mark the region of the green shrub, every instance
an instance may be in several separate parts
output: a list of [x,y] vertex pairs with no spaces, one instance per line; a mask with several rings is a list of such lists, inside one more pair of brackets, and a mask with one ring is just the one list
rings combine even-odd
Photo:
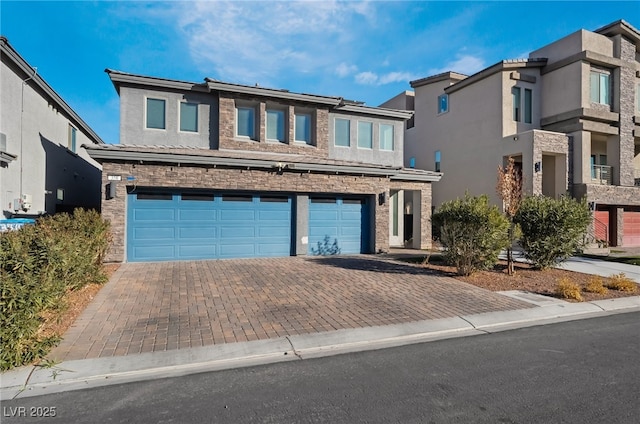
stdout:
[[585,201],[579,202],[571,198],[565,197],[557,199],[541,196],[533,196],[524,199],[514,219],[520,226],[522,233],[520,240],[526,258],[530,260],[535,268],[542,269],[548,268],[564,261],[582,246],[584,235],[591,220],[591,215]]
[[456,267],[458,273],[462,275],[468,275],[477,270],[490,268],[497,263],[500,251],[508,245],[508,232],[509,222],[500,212],[497,207],[489,205],[488,196],[472,197],[466,195],[464,199],[445,202],[432,216],[433,225],[439,229],[440,240],[444,248],[444,257],[446,262]]
[[63,295],[69,290],[78,289],[89,283],[107,281],[102,269],[102,261],[110,240],[108,223],[95,211],[86,211],[77,209],[73,216],[62,214],[39,219],[35,225],[28,225],[19,230],[0,233],[0,371],[27,363],[45,355],[58,340],[58,336],[44,337],[38,333],[42,320],[41,316],[44,311],[63,308]]

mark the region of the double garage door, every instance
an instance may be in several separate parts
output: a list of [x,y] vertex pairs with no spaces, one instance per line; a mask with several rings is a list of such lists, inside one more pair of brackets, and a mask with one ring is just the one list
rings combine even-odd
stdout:
[[[623,215],[623,223],[622,246],[625,247],[640,247],[640,211],[636,210],[624,210]],[[615,219],[612,223],[612,217],[609,210],[596,210],[594,216],[594,223],[596,238],[603,240],[610,240],[611,227],[615,233]]]
[[[293,240],[295,217],[292,197],[284,195],[259,194],[171,192],[136,192],[128,194],[127,219],[127,258],[128,262],[288,256],[294,253]],[[310,254],[357,253],[366,252],[368,219],[364,200],[345,199],[338,197],[318,199],[312,197],[309,201],[308,238]],[[326,245],[338,247],[332,251],[324,251]]]

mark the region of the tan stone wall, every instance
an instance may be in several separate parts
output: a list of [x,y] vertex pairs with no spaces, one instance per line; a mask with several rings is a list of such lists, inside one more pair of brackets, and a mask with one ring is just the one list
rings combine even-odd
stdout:
[[[122,179],[117,185],[117,198],[106,200],[103,195],[102,208],[103,217],[111,222],[113,242],[105,260],[111,262],[125,261],[125,233],[127,185],[133,186],[132,182],[127,182],[127,176],[135,177],[135,186],[140,187],[199,188],[218,190],[232,190],[261,191],[292,193],[316,193],[357,194],[370,196],[375,206],[374,215],[374,252],[387,252],[389,245],[389,205],[380,205],[378,201],[378,193],[389,192],[390,182],[387,177],[369,177],[349,175],[286,172],[279,174],[274,171],[197,167],[123,163],[103,163],[103,190],[108,181],[108,175],[120,175]],[[422,208],[423,214],[422,237],[424,246],[430,245],[431,235],[431,228],[429,220],[431,207],[431,183],[407,183],[393,182],[395,187],[422,191]]]
[[257,140],[246,140],[235,137],[235,109],[236,99],[221,93],[219,100],[219,149],[227,149],[257,151],[262,151],[274,153],[286,153],[301,154],[316,157],[328,158],[329,124],[329,113],[327,108],[318,108],[311,111],[306,107],[301,108],[310,112],[315,119],[313,123],[313,145],[309,145],[299,142],[294,142],[294,113],[296,105],[292,104],[280,104],[287,111],[285,120],[289,123],[285,129],[287,136],[284,143],[266,140],[266,125],[265,121],[266,111],[266,104],[264,99],[239,99],[237,100],[256,107],[256,119],[258,123]]

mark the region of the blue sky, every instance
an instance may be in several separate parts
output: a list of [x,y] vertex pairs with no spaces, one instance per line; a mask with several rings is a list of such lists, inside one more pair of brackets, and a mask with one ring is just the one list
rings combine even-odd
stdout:
[[0,31],[13,46],[107,143],[117,142],[119,131],[119,99],[104,69],[109,68],[131,73],[197,82],[209,77],[229,82],[288,89],[297,92],[340,96],[375,106],[410,87],[409,81],[449,70],[471,74],[504,59],[527,57],[529,52],[582,28],[593,30],[621,18],[640,28],[640,1],[596,1],[536,2],[392,1],[257,1],[184,1],[164,2],[112,1],[42,2],[1,0],[0,5]]

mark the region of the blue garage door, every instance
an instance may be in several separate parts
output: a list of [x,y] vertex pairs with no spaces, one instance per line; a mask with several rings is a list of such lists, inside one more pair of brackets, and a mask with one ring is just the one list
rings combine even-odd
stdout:
[[367,203],[365,199],[357,199],[334,197],[336,198],[309,198],[309,248],[308,253],[312,255],[335,254],[347,254],[368,253],[369,249],[368,236],[369,232]]
[[150,261],[286,256],[291,255],[291,197],[285,196],[251,195],[200,193],[141,193],[128,194],[127,237],[127,260],[131,262]]

